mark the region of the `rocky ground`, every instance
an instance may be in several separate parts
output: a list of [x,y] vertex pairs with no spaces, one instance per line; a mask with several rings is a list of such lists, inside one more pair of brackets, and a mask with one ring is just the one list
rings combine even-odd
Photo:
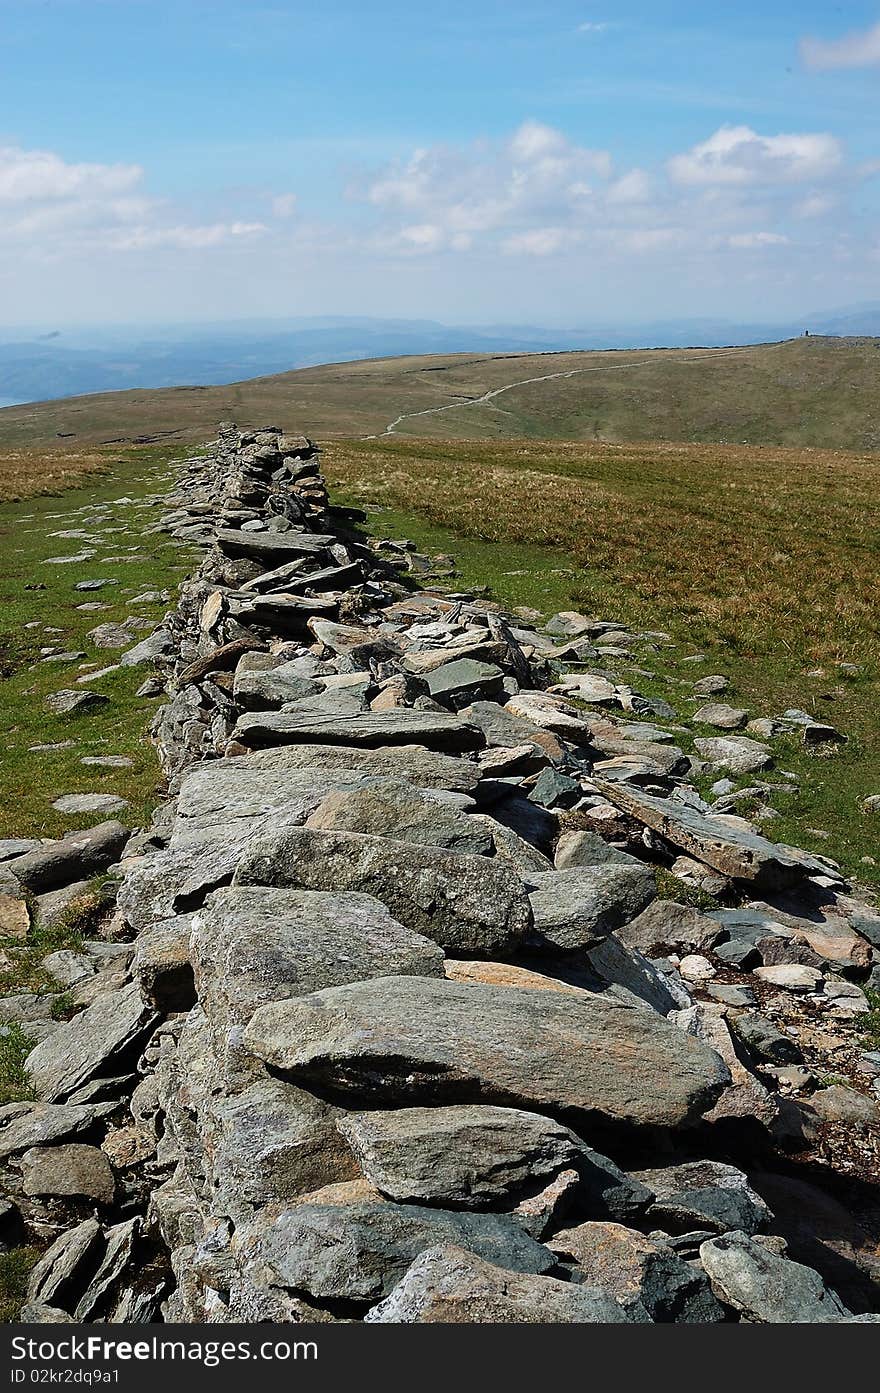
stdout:
[[[357,512],[329,505],[312,444],[273,429],[244,435],[224,426],[208,457],[184,461],[161,526],[204,549],[204,562],[161,627],[134,650],[168,695],[153,727],[170,788],[149,829],[132,835],[112,820],[58,841],[0,843],[3,923],[27,954],[31,927],[58,896],[68,907],[89,896],[89,930],[77,948],[52,951],[39,965],[59,989],[2,999],[3,1030],[30,1034],[26,1097],[0,1109],[3,1240],[39,1247],[22,1318],[35,1321],[817,1322],[879,1319],[880,1042],[866,1034],[880,974],[880,915],[833,863],[772,841],[737,812],[772,794],[772,741],[787,727],[822,748],[841,735],[803,711],[756,717],[725,704],[722,674],[693,682],[691,718],[720,732],[684,754],[680,712],[609,675],[610,658],[655,652],[665,635],[625,631],[610,618],[513,612],[455,589],[446,569],[402,544],[364,541]],[[747,800],[730,773],[755,775]]]

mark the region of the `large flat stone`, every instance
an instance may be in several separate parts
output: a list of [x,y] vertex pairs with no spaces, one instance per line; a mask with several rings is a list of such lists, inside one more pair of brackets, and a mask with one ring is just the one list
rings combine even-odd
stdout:
[[465,854],[490,855],[494,849],[492,836],[485,819],[476,820],[454,806],[399,779],[377,779],[358,788],[331,792],[306,821],[309,828],[331,831],[351,831],[394,838]]
[[404,926],[433,940],[446,950],[468,954],[498,954],[522,941],[532,923],[529,903],[519,875],[505,861],[470,855],[457,855],[435,848],[361,833],[320,831],[299,827],[257,843],[242,859],[235,876],[236,885],[270,885],[320,890],[354,891],[377,897]]
[[401,977],[386,978],[318,992],[313,996],[260,1008],[245,1031],[244,1046],[276,1069],[376,1103],[481,1101],[545,1111],[581,1126],[595,1122],[673,1127],[696,1118],[716,1100],[731,1075],[715,1052],[648,1009],[626,1004],[604,994],[572,996],[556,992]]
[[0,1160],[35,1146],[43,1146],[83,1135],[94,1129],[108,1108],[99,1104],[63,1105],[40,1103],[17,1103],[0,1108]]
[[226,528],[217,528],[216,541],[228,556],[253,558],[273,565],[302,556],[312,556],[329,559],[329,548],[336,544],[338,539],[334,535],[291,531],[282,533],[264,532],[247,532]]
[[469,794],[476,790],[480,777],[480,768],[469,759],[440,753],[417,744],[360,748],[344,745],[326,745],[310,743],[302,745],[295,744],[255,751],[248,756],[247,763],[251,770],[279,774],[305,770],[314,774],[347,775],[352,772],[368,777],[389,777],[404,779],[418,787],[441,789]]
[[244,744],[254,746],[278,744],[285,742],[341,744],[365,747],[417,744],[442,751],[460,752],[480,748],[483,744],[483,734],[474,726],[454,715],[403,708],[385,712],[372,712],[356,716],[346,713],[294,710],[251,714],[240,717],[234,731],[234,738]]

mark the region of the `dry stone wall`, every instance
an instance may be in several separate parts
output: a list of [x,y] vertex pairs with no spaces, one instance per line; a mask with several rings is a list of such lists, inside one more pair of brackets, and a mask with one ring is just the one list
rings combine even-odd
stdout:
[[[36,1046],[27,1063],[39,1100],[3,1110],[0,1151],[27,1191],[69,1200],[43,1217],[50,1244],[32,1277],[26,1316],[34,1320],[686,1322],[852,1320],[879,1306],[867,1258],[852,1292],[793,1256],[748,1162],[806,1142],[823,1120],[793,1096],[804,1059],[785,1004],[808,997],[852,1041],[880,925],[831,864],[770,842],[747,822],[706,805],[688,780],[692,764],[646,702],[629,692],[629,720],[610,714],[621,692],[593,671],[599,647],[638,640],[611,622],[561,614],[549,627],[454,589],[409,547],[365,541],[357,512],[329,504],[313,443],[273,428],[243,433],[225,425],[207,455],[185,462],[161,523],[174,535],[204,545],[204,560],[148,651],[169,696],[153,727],[170,791],[149,829],[130,838],[108,823],[69,847],[10,858],[4,866],[26,886],[58,879],[57,864],[120,865],[121,883],[106,948],[111,968],[87,1008]],[[669,867],[718,898],[705,912],[657,898],[655,868]],[[838,1088],[840,1110],[863,1105],[862,1131],[877,1123],[870,1093]]]

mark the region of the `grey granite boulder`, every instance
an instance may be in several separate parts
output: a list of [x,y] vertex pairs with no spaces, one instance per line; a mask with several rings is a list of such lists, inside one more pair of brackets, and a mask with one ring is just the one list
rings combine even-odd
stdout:
[[371,895],[381,901],[401,924],[439,944],[443,949],[465,955],[482,954],[489,956],[509,950],[524,939],[532,921],[529,903],[518,874],[504,861],[469,855],[455,855],[441,849],[355,832],[330,832],[298,828],[255,844],[242,859],[235,876],[236,885],[267,885],[356,892]]
[[773,1216],[765,1202],[751,1187],[745,1174],[730,1164],[707,1160],[636,1172],[634,1177],[656,1193],[647,1217],[674,1234],[703,1229],[721,1233],[733,1229],[753,1234],[768,1226]]
[[835,1321],[850,1314],[835,1293],[828,1288],[816,1271],[779,1255],[745,1233],[734,1231],[704,1242],[700,1248],[700,1261],[718,1298],[750,1321],[762,1323],[822,1323]]
[[511,1198],[535,1189],[565,1169],[580,1172],[585,1203],[592,1213],[634,1214],[648,1205],[652,1192],[621,1172],[611,1161],[590,1149],[569,1129],[547,1117],[517,1109],[478,1105],[403,1108],[342,1115],[338,1125],[350,1144],[365,1177],[390,1199],[460,1208],[497,1207]]
[[541,949],[565,951],[592,948],[610,933],[637,916],[656,895],[655,876],[650,868],[637,863],[631,867],[611,864],[529,873],[526,880],[534,921],[532,940]]
[[259,1223],[242,1237],[241,1251],[247,1262],[266,1272],[271,1283],[320,1299],[370,1302],[387,1294],[422,1251],[441,1243],[464,1246],[486,1260],[516,1272],[545,1273],[555,1265],[552,1253],[527,1235],[518,1222],[508,1215],[462,1213],[413,1205],[362,1202],[342,1205],[304,1204],[283,1212],[268,1224]]

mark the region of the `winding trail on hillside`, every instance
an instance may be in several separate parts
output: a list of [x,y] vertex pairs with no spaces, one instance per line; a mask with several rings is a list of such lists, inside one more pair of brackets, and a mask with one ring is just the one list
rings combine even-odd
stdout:
[[[593,373],[633,370],[653,365],[653,361],[649,359],[633,363],[613,364],[573,369],[517,380],[490,390],[476,398],[462,398],[444,405],[401,414],[389,423],[382,432],[365,436],[364,439],[379,439],[398,434],[397,428],[405,421],[418,418],[490,404],[493,400],[507,392],[528,385]],[[685,358],[675,359],[681,363],[688,363],[728,356],[748,351],[751,346],[742,346],[716,350]]]

